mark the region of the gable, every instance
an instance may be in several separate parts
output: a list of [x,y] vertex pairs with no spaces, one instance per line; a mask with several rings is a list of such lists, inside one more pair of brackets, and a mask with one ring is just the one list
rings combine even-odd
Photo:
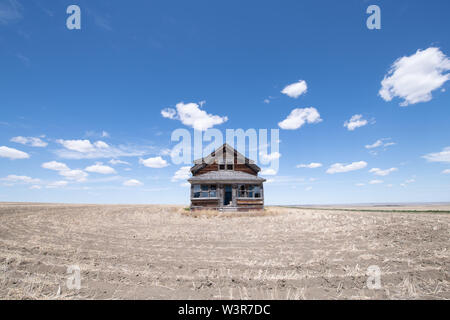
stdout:
[[195,175],[201,174],[212,171],[219,171],[219,164],[234,164],[234,171],[240,171],[255,175],[261,170],[254,162],[254,161],[247,158],[226,143],[206,157],[195,160],[194,163],[195,164],[191,169],[192,174]]

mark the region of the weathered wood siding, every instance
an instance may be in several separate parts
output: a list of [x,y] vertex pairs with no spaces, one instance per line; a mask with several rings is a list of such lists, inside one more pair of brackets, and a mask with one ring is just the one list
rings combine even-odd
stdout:
[[[246,164],[241,164],[243,163],[238,164],[237,162],[237,158],[235,155],[234,160],[234,170],[244,172],[253,175],[257,176],[257,172],[256,172]],[[210,163],[212,164],[208,164],[203,168],[199,170],[195,173],[193,174],[194,176],[203,174],[212,171],[218,171],[220,166],[216,163]]]
[[242,207],[249,206],[253,207],[252,206],[256,207],[259,206],[263,206],[263,200],[261,199],[243,199],[237,198],[236,200],[236,204],[239,206],[244,206]]
[[210,208],[215,207],[219,207],[219,199],[191,199],[191,206],[195,207],[199,206],[204,207],[208,207]]
[[203,168],[197,171],[194,175],[199,175],[212,171],[218,171],[218,164],[214,163],[212,164],[208,164]]

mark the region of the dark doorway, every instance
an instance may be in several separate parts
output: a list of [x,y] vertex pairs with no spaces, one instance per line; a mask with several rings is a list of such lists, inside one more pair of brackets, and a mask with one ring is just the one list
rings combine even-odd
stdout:
[[224,188],[224,204],[225,206],[229,205],[232,201],[232,186],[230,185],[225,185]]

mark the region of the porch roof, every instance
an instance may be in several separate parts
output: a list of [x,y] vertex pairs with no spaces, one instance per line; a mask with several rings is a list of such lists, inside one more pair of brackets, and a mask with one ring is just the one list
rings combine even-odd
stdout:
[[246,183],[261,183],[267,181],[264,178],[249,174],[245,172],[237,171],[232,171],[224,170],[222,171],[213,171],[209,172],[199,175],[191,177],[191,178],[187,180],[191,183],[203,183],[207,182],[224,183],[230,182],[239,183],[237,182]]

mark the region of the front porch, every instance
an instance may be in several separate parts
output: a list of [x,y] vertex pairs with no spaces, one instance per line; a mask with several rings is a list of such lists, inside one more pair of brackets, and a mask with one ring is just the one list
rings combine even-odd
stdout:
[[263,188],[263,184],[246,184],[242,183],[238,184],[206,183],[193,183],[191,186],[191,210],[208,209],[224,211],[251,210],[262,210],[264,205]]

